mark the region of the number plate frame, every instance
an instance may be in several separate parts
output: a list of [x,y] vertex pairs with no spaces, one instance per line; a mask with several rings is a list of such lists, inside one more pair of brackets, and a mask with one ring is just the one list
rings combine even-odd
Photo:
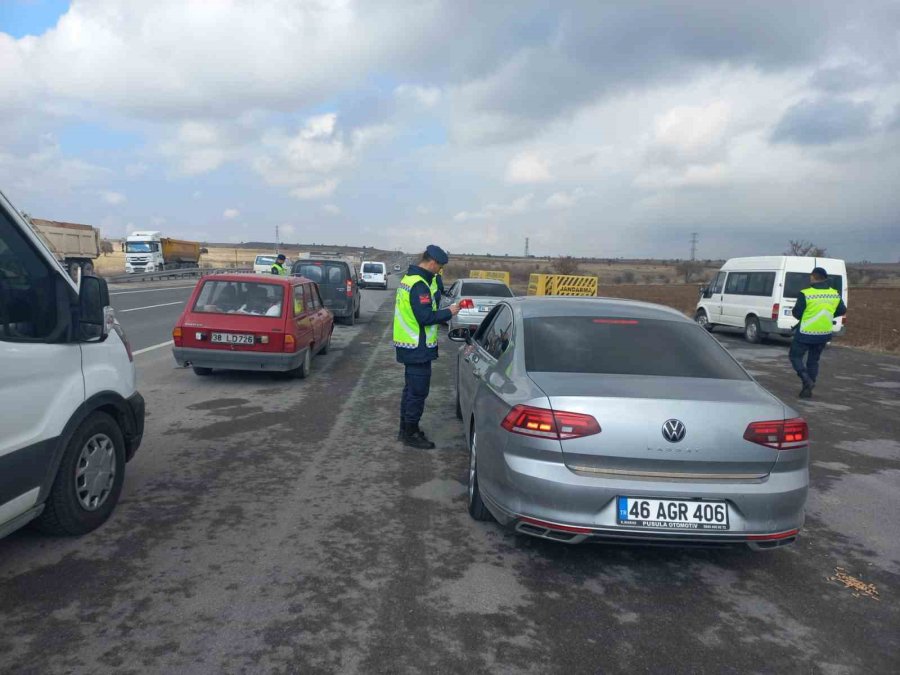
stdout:
[[229,333],[213,332],[210,338],[210,342],[216,344],[251,346],[255,344],[255,336],[251,334],[241,334]]
[[[720,500],[707,500],[701,501],[676,499],[618,496],[616,500],[616,521],[619,526],[666,531],[711,531],[726,532],[730,530],[730,510],[727,502]],[[630,512],[636,502],[647,502],[649,517],[645,518],[633,516]],[[714,516],[717,511],[716,506],[724,506],[724,522],[709,522],[705,516]],[[681,517],[685,512],[680,505],[686,505],[687,518]],[[698,507],[700,511],[700,518],[696,517]],[[660,519],[661,514],[666,517]],[[670,518],[673,513],[676,517]]]

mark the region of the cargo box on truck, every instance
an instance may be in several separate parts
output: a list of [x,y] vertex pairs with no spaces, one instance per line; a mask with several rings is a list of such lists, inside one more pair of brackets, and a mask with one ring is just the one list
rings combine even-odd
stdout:
[[101,254],[100,233],[98,229],[86,224],[71,223],[32,218],[30,221],[32,228],[74,277],[79,267],[86,276],[94,273],[94,260]]

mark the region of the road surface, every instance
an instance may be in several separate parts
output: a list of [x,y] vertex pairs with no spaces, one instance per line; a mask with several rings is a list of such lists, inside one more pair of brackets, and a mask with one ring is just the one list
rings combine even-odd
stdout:
[[[330,354],[314,358],[311,379],[299,381],[258,374],[218,374],[203,379],[175,366],[168,346],[142,352],[135,358],[149,413],[144,444],[128,469],[122,501],[107,526],[80,539],[53,539],[25,529],[0,542],[0,662],[7,673],[442,672],[576,673],[591,672],[784,672],[851,673],[896,672],[900,652],[900,359],[834,347],[826,351],[816,400],[797,401],[798,380],[788,371],[785,345],[748,345],[729,335],[719,339],[769,388],[807,415],[813,432],[811,491],[806,528],[796,546],[769,552],[563,545],[512,534],[491,523],[472,522],[465,509],[466,450],[454,406],[452,345],[443,340],[424,425],[439,446],[431,452],[408,450],[395,442],[401,373],[390,345],[392,293],[364,290],[363,319],[355,327],[337,326]],[[137,351],[165,342],[189,288],[112,296]],[[837,567],[878,591],[879,601],[831,579]]]

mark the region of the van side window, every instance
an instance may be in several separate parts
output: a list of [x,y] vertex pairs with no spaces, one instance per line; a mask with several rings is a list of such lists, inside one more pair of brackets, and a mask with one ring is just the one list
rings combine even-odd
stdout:
[[771,296],[774,287],[775,277],[775,272],[730,272],[725,288],[725,294],[760,296]]
[[58,314],[56,302],[55,272],[44,258],[37,253],[30,243],[4,212],[0,212],[0,341],[40,341],[51,337],[57,327]]

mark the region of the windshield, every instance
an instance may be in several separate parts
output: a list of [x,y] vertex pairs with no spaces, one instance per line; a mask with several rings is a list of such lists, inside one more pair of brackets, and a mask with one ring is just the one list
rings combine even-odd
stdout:
[[[809,273],[786,273],[785,280],[783,298],[796,299],[802,290],[812,286]],[[840,294],[842,294],[843,278],[840,276],[829,276],[827,283]]]
[[292,274],[302,276],[320,284],[344,284],[348,278],[347,266],[345,263],[329,262],[301,262],[295,264],[292,270]]
[[197,313],[209,313],[240,314],[273,317],[281,317],[284,292],[283,285],[254,282],[216,281],[205,281],[193,309]]
[[363,266],[363,273],[384,274],[384,265],[379,263],[368,263]]
[[461,295],[465,296],[482,297],[514,297],[511,291],[505,284],[495,284],[476,282],[465,282],[462,287]]
[[524,320],[526,370],[533,372],[612,374],[744,380],[749,377],[718,343],[709,337],[699,325],[677,321],[577,316],[573,317],[543,317]]
[[159,242],[126,242],[126,253],[147,253],[159,251]]
[[265,265],[270,266],[275,264],[276,258],[275,256],[265,256],[261,255],[256,257],[256,265]]

